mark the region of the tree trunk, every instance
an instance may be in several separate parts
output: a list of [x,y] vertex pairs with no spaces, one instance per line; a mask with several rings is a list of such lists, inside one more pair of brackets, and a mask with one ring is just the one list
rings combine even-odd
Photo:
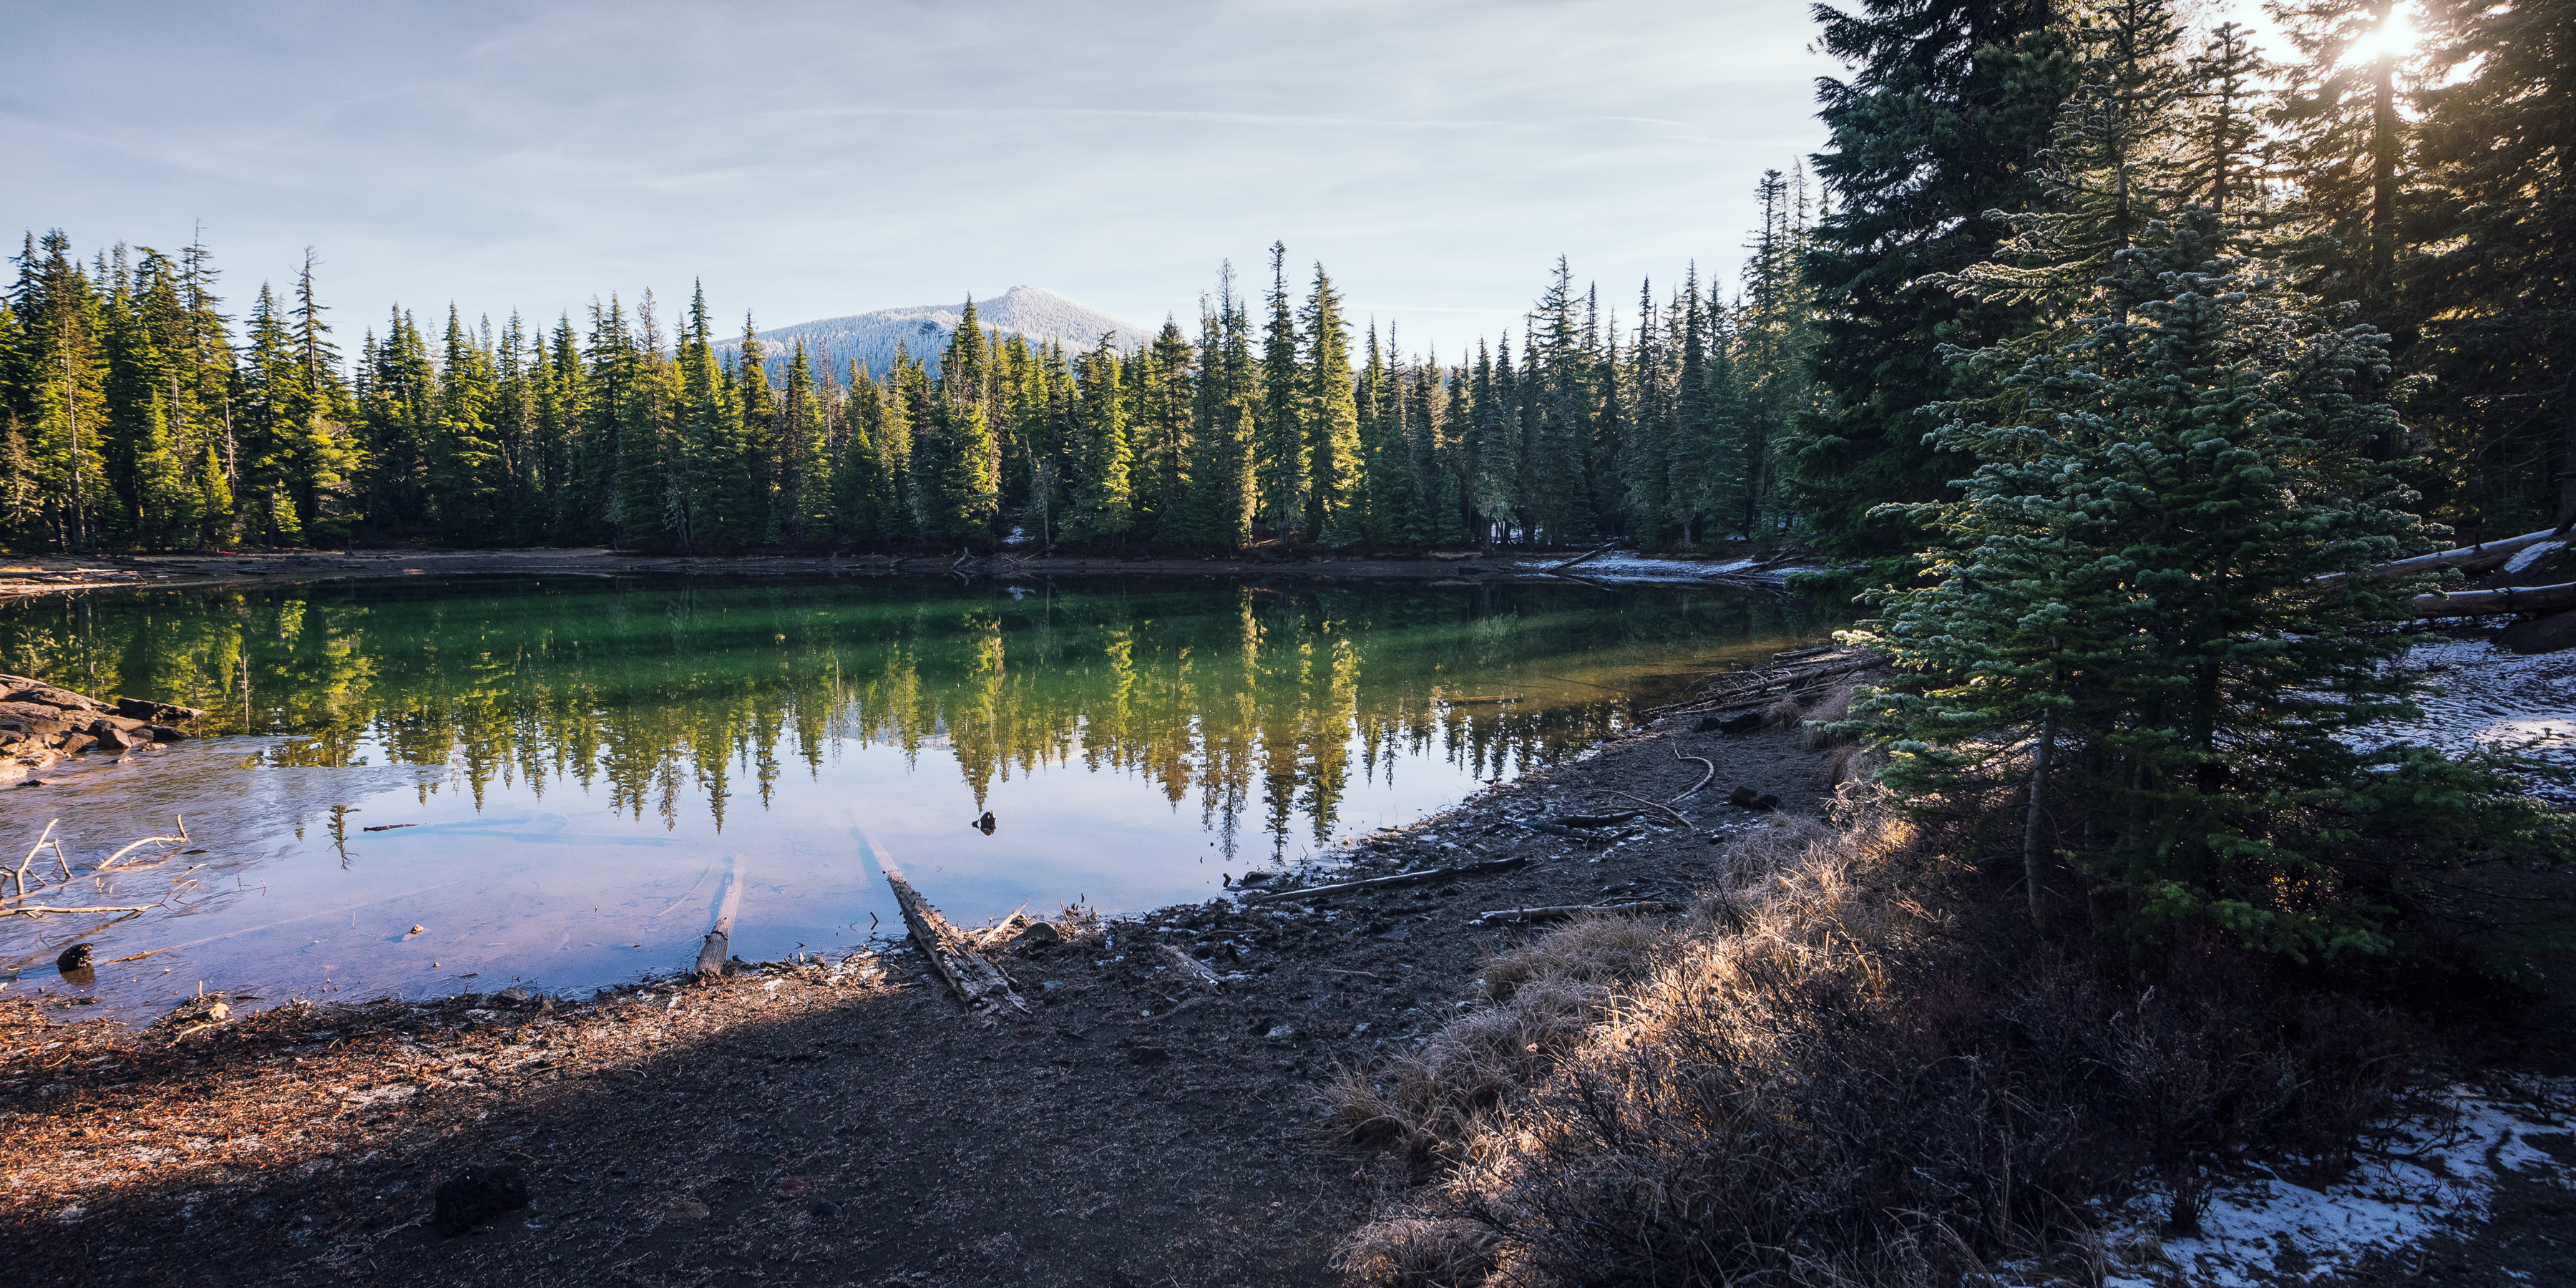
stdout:
[[2029,810],[2025,831],[2023,858],[2031,918],[2035,926],[2043,924],[2042,884],[2042,826],[2046,787],[2056,730],[2056,712],[2051,710],[2044,713],[2041,732],[2034,759]]

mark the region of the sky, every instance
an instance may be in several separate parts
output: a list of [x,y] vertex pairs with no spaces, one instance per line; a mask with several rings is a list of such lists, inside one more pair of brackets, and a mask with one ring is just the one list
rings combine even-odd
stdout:
[[751,313],[765,326],[1040,285],[1149,328],[1171,313],[1188,324],[1227,258],[1250,290],[1266,286],[1268,246],[1281,240],[1300,296],[1320,260],[1358,321],[1398,324],[1407,351],[1460,349],[1519,323],[1560,256],[1626,311],[1649,274],[1662,295],[1690,262],[1734,280],[1765,168],[1789,169],[1822,143],[1812,86],[1836,66],[1813,51],[1806,0],[1237,3],[1209,0],[793,4],[98,3],[35,7],[11,19],[11,74],[0,80],[0,219],[13,231],[61,228],[84,254],[120,242],[177,250],[201,223],[236,313],[267,279],[285,287],[308,246],[347,349],[395,303],[432,317],[578,314],[595,298],[654,290],[669,314],[699,281],[723,326]]

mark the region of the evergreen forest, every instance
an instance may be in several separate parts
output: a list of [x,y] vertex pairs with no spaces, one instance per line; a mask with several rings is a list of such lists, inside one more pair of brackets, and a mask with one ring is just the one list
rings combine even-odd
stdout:
[[2194,28],[2168,0],[2100,0],[2060,7],[1981,0],[1871,0],[1850,12],[1820,7],[1821,42],[1848,70],[1818,87],[1829,143],[1811,159],[1758,178],[1760,217],[1733,282],[1678,264],[1672,278],[1605,293],[1559,260],[1518,328],[1457,354],[1407,353],[1401,336],[1349,315],[1340,283],[1274,244],[1257,283],[1223,266],[1194,319],[1072,353],[964,322],[941,352],[901,356],[883,372],[801,348],[772,352],[746,317],[739,360],[724,354],[702,290],[671,317],[649,291],[546,322],[391,311],[363,329],[329,319],[311,253],[287,281],[229,301],[207,246],[79,248],[61,231],[26,236],[0,323],[0,541],[22,551],[529,542],[691,552],[1033,546],[1105,549],[1629,542],[1648,550],[1802,541],[1839,557],[1891,556],[1921,545],[1922,505],[1956,497],[1974,456],[1943,423],[2017,415],[2016,363],[2064,343],[2110,308],[2118,264],[2184,221],[2205,223],[2206,251],[2286,300],[2263,325],[2375,335],[2347,393],[2393,412],[2357,450],[2387,466],[2425,515],[2468,537],[2517,533],[2576,512],[2576,13],[2565,0],[2429,4],[2415,41],[2390,40],[2391,0],[2276,0],[2289,55],[2267,60],[2238,23]]

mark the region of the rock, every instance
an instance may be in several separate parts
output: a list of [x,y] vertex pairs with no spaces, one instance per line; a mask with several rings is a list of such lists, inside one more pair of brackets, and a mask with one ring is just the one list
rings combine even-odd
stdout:
[[1012,947],[1024,950],[1050,947],[1061,943],[1063,939],[1062,933],[1051,922],[1034,922],[1009,940]]
[[526,1174],[514,1165],[468,1166],[436,1187],[432,1223],[442,1235],[452,1237],[463,1233],[485,1219],[524,1207],[530,1202]]
[[86,696],[50,685],[37,683],[27,685],[5,695],[8,701],[38,703],[68,711],[103,713],[115,712],[114,707]]
[[2552,652],[2576,646],[2576,609],[2549,616],[2518,621],[2498,633],[2497,644],[2517,654],[2532,655]]
[[104,751],[121,753],[136,745],[136,740],[129,740],[127,733],[103,720],[94,723],[90,731],[96,748]]
[[522,1005],[528,1001],[531,995],[528,990],[523,987],[514,986],[503,990],[497,996],[498,1000],[511,1005]]
[[55,963],[59,971],[67,974],[74,971],[85,970],[91,966],[92,958],[92,947],[85,943],[79,943],[66,948],[57,958]]
[[41,704],[6,701],[0,703],[0,725],[32,737],[50,738],[74,728],[75,724],[62,710]]
[[692,1197],[681,1195],[666,1198],[661,1205],[660,1214],[663,1222],[673,1224],[691,1224],[705,1219],[712,1213],[708,1205]]
[[67,754],[83,754],[97,745],[97,740],[84,732],[74,731],[62,734],[56,744],[57,749]]
[[1729,795],[1728,804],[1745,808],[1753,808],[1760,795],[1750,786],[1739,786]]
[[121,715],[143,722],[164,725],[202,717],[205,713],[199,709],[127,697],[115,698],[114,706]]
[[1284,1043],[1293,1041],[1297,1036],[1297,1031],[1292,1025],[1280,1024],[1269,1029],[1265,1035],[1265,1039],[1272,1042]]
[[1128,1053],[1131,1063],[1142,1066],[1168,1062],[1171,1058],[1171,1053],[1166,1049],[1148,1046],[1130,1047]]
[[147,726],[154,742],[165,743],[185,740],[189,735],[178,729],[164,725]]
[[825,1199],[816,1199],[809,1210],[814,1217],[827,1220],[836,1219],[841,1215],[841,1206]]
[[1702,719],[1696,726],[1696,732],[1716,732],[1729,736],[1736,736],[1759,731],[1763,722],[1760,713],[1752,712],[1731,718],[1709,717]]

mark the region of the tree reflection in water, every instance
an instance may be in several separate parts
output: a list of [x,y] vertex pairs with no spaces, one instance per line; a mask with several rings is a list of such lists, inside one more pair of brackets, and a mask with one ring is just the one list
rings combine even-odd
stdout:
[[838,741],[952,755],[980,810],[992,783],[1072,761],[1147,777],[1174,804],[1192,800],[1229,855],[1244,819],[1254,816],[1275,855],[1302,830],[1324,844],[1353,775],[1391,774],[1398,757],[1434,753],[1484,779],[1559,760],[1618,730],[1637,705],[1671,697],[1700,674],[1828,626],[1791,602],[1717,592],[1519,583],[1460,589],[1397,585],[1277,590],[1235,585],[1083,582],[1064,587],[721,579],[464,578],[66,597],[0,606],[0,665],[93,693],[148,696],[207,708],[198,732],[283,735],[258,756],[277,765],[444,765],[479,805],[491,784],[604,786],[618,811],[675,822],[701,804],[719,827],[747,789],[766,803],[782,772],[816,773]]

